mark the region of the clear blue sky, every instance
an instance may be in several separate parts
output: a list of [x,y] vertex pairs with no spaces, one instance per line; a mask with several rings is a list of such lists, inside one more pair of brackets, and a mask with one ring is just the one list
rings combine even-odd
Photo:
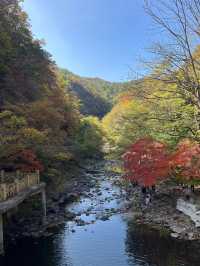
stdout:
[[149,47],[152,41],[151,20],[146,14],[143,9],[143,0],[25,0],[23,5],[30,18],[33,33],[37,38],[46,40],[46,48],[52,55],[58,66],[62,67],[82,76],[98,77],[113,81],[123,81],[128,77],[129,67],[137,70],[138,59],[144,56],[146,52],[145,48]]

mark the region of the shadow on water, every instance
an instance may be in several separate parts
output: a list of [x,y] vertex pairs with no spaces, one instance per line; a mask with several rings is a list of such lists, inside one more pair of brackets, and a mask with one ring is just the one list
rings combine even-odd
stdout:
[[[200,266],[200,251],[199,253],[200,243],[195,242],[176,240],[168,236],[168,235],[165,231],[159,232],[154,229],[150,229],[147,225],[139,226],[129,222],[128,225],[126,243],[126,250],[129,255],[130,262],[142,261],[139,265],[174,266]],[[146,264],[143,263],[144,260]]]
[[[62,237],[64,234],[64,228],[60,227],[53,236],[45,238],[35,239],[30,238],[18,240],[16,244],[10,245],[6,248],[6,252],[5,256],[0,258],[0,265],[3,266],[19,265],[20,266],[55,266],[60,265],[59,260],[62,255],[60,252],[60,247],[59,243],[62,243]],[[65,265],[70,265],[69,263]]]

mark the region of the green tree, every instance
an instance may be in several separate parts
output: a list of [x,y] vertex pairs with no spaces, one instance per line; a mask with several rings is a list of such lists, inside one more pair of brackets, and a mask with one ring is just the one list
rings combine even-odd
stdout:
[[81,155],[85,156],[92,157],[98,156],[102,154],[102,150],[104,142],[104,133],[100,122],[97,117],[88,116],[81,119],[80,127],[77,136],[77,141],[79,149],[80,149]]

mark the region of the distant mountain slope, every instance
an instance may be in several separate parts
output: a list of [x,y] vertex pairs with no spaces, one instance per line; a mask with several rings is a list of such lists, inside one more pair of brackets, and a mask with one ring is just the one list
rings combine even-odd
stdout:
[[61,73],[67,85],[68,89],[75,93],[80,100],[81,104],[81,113],[85,115],[92,115],[102,117],[111,110],[113,104],[118,94],[125,90],[128,83],[115,83],[109,82],[99,78],[84,78],[74,74],[67,70],[61,68]]

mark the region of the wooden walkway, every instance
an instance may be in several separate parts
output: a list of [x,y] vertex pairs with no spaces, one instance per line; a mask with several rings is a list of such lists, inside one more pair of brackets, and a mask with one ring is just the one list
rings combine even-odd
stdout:
[[44,224],[46,223],[46,200],[45,183],[40,182],[40,176],[39,171],[32,173],[23,173],[19,172],[13,173],[6,173],[3,171],[1,171],[0,194],[0,255],[4,254],[4,249],[3,226],[3,215],[13,209],[14,209],[26,199],[36,194],[41,194],[43,213],[42,219]]

